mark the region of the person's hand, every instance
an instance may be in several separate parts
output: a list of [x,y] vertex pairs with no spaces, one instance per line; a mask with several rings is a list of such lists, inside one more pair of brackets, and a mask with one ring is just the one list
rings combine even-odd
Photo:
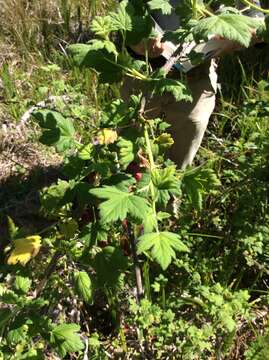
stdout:
[[148,49],[148,56],[151,58],[156,58],[160,56],[163,52],[165,49],[165,43],[161,42],[161,38],[156,38],[154,39],[149,39],[146,41],[145,42],[143,41],[135,45],[130,46],[133,51],[137,54],[140,55],[145,56],[146,52],[146,49]]
[[218,57],[233,53],[234,51],[238,51],[243,49],[243,46],[237,42],[235,41],[229,40],[219,36],[214,36],[213,39],[218,41],[220,44],[219,50],[215,53],[214,57]]
[[[214,36],[213,39],[219,41],[223,42],[220,47],[220,49],[216,52],[215,56],[217,57],[232,53],[235,51],[243,50],[244,48],[242,45],[235,41],[229,40],[219,36]],[[256,29],[252,29],[251,31],[252,39],[251,44],[253,45],[258,42],[263,41],[257,37],[256,33]]]

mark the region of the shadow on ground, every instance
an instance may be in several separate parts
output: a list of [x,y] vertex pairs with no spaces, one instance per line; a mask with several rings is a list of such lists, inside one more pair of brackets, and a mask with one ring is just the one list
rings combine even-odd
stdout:
[[46,167],[42,166],[37,166],[33,167],[27,176],[21,175],[12,175],[0,183],[0,250],[7,244],[8,240],[7,220],[7,216],[11,217],[16,225],[25,229],[27,233],[37,232],[49,225],[48,220],[43,217],[40,211],[39,191],[46,186],[48,186],[57,180],[61,174],[61,165],[51,165]]

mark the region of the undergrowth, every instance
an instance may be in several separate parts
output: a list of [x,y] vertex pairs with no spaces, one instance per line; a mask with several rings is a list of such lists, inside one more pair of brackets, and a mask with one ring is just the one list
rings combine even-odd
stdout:
[[[268,46],[223,59],[219,65],[221,87],[216,107],[194,165],[184,171],[179,169],[168,159],[167,151],[173,142],[165,119],[150,119],[142,110],[148,94],[133,95],[127,104],[121,100],[118,82],[123,72],[150,84],[150,92],[171,91],[178,99],[187,96],[183,84],[171,82],[160,74],[152,73],[148,63],[138,63],[128,57],[124,41],[128,41],[128,17],[123,6],[120,13],[115,12],[115,2],[79,1],[39,2],[33,7],[30,2],[9,0],[4,3],[1,22],[2,48],[11,43],[17,58],[1,55],[2,66],[0,72],[1,173],[0,212],[1,219],[0,332],[0,359],[200,359],[255,360],[268,358],[268,292],[269,254],[268,201],[268,153],[269,86],[267,62]],[[99,37],[95,42],[71,46],[74,57],[70,56],[67,44]],[[115,27],[123,37],[122,49],[114,46]],[[92,16],[108,13],[112,18],[97,17],[93,23]]]

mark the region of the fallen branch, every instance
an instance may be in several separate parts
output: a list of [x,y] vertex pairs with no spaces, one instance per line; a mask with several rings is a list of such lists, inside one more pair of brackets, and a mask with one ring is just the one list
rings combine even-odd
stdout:
[[25,125],[25,124],[29,119],[34,111],[44,108],[49,107],[47,106],[55,105],[56,102],[60,100],[67,101],[71,100],[70,99],[70,97],[66,95],[61,95],[63,96],[50,96],[46,99],[37,103],[27,110],[22,116],[19,123],[21,125]]

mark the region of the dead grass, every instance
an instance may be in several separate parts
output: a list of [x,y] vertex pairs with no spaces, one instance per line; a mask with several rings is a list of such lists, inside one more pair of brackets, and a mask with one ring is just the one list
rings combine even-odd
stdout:
[[[10,123],[9,125],[3,124],[0,133],[0,166],[1,170],[0,175],[0,184],[6,181],[10,177],[19,173],[20,174],[27,178],[32,169],[38,166],[42,167],[55,166],[59,165],[63,159],[57,154],[52,152],[48,153],[47,148],[38,143],[29,142],[29,130],[26,126],[21,126]],[[30,132],[33,133],[33,129],[31,127]]]
[[77,41],[83,32],[88,32],[92,17],[103,12],[109,7],[113,6],[115,2],[111,0],[102,1],[98,0],[82,0],[78,1],[68,0],[38,0],[34,1],[28,0],[0,0],[0,36],[2,36],[2,42],[8,43],[16,46],[17,52],[25,56],[29,56],[32,52],[36,53],[49,54],[49,50],[60,42]]
[[240,360],[244,358],[244,354],[247,349],[255,339],[258,334],[262,334],[266,324],[268,323],[269,317],[268,307],[264,306],[258,309],[253,312],[253,318],[251,322],[252,325],[250,327],[250,322],[243,321],[236,335],[233,347],[231,349],[230,354],[225,357],[226,360]]
[[28,134],[35,135],[33,127],[21,126],[17,126],[11,122],[8,125],[4,123],[0,129],[0,218],[1,236],[3,240],[7,239],[6,215],[10,215],[17,225],[26,229],[31,232],[37,229],[42,229],[48,225],[48,221],[44,219],[40,213],[39,191],[45,186],[49,185],[58,178],[62,159],[59,155],[52,151],[48,152],[47,148],[38,142],[31,141]]

